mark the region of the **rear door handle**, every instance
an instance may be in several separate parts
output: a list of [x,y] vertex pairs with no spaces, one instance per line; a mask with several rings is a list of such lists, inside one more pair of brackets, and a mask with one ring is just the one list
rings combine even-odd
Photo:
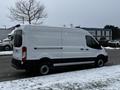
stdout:
[[85,49],[87,51],[90,49]]

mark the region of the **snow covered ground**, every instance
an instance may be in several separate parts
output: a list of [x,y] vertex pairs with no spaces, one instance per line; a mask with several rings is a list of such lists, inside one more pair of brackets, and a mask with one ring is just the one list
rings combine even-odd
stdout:
[[13,53],[13,51],[1,51],[0,54],[0,56],[5,55],[12,55]]
[[117,66],[106,66],[101,68],[97,68],[84,70],[69,72],[59,74],[55,74],[43,76],[36,77],[23,79],[11,81],[0,82],[0,90],[120,90],[120,65],[115,65]]

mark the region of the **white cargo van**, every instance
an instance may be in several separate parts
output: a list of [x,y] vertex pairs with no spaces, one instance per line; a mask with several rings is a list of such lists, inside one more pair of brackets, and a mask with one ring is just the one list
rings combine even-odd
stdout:
[[97,66],[100,67],[104,65],[108,60],[107,61],[108,57],[107,54],[102,46],[100,46],[98,42],[91,36],[91,34],[84,30],[76,28],[71,28],[53,27],[41,26],[29,25],[25,25],[17,28],[16,29],[14,32],[13,43],[14,43],[13,48],[13,54],[12,65],[18,69],[32,70],[36,70],[40,72],[42,74],[48,74],[51,69],[52,68],[58,66],[72,65],[79,64],[93,63]]

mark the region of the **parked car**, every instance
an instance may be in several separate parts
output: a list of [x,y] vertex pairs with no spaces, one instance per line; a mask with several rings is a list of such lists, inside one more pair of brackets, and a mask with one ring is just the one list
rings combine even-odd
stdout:
[[11,40],[7,38],[6,39],[0,40],[1,41],[0,44],[0,48],[1,46],[3,50],[7,51],[12,50],[13,45],[12,44]]
[[120,45],[120,41],[116,40],[111,40],[113,41],[108,41],[109,46],[114,47],[119,47]]
[[107,47],[108,45],[108,40],[105,39],[107,38],[102,37],[102,39],[101,37],[99,41],[100,45],[102,45],[103,47]]

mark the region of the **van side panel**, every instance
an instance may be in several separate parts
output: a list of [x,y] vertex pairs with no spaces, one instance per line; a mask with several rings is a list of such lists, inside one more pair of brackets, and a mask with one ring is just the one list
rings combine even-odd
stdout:
[[61,40],[61,30],[52,29],[51,27],[51,30],[47,28],[36,28],[32,27],[31,29],[30,27],[30,31],[26,30],[24,34],[25,34],[24,37],[24,43],[25,41],[24,46],[28,47],[27,48],[27,59],[30,60],[36,60],[46,57],[53,59],[51,58],[61,58],[62,54],[61,51],[62,53]]
[[68,30],[64,30],[62,33],[62,37],[63,43],[62,41],[63,49],[63,58],[79,58],[86,57],[84,55],[84,51],[81,49],[85,49],[84,48],[86,42],[85,41],[85,33],[84,33],[79,30],[70,29]]

